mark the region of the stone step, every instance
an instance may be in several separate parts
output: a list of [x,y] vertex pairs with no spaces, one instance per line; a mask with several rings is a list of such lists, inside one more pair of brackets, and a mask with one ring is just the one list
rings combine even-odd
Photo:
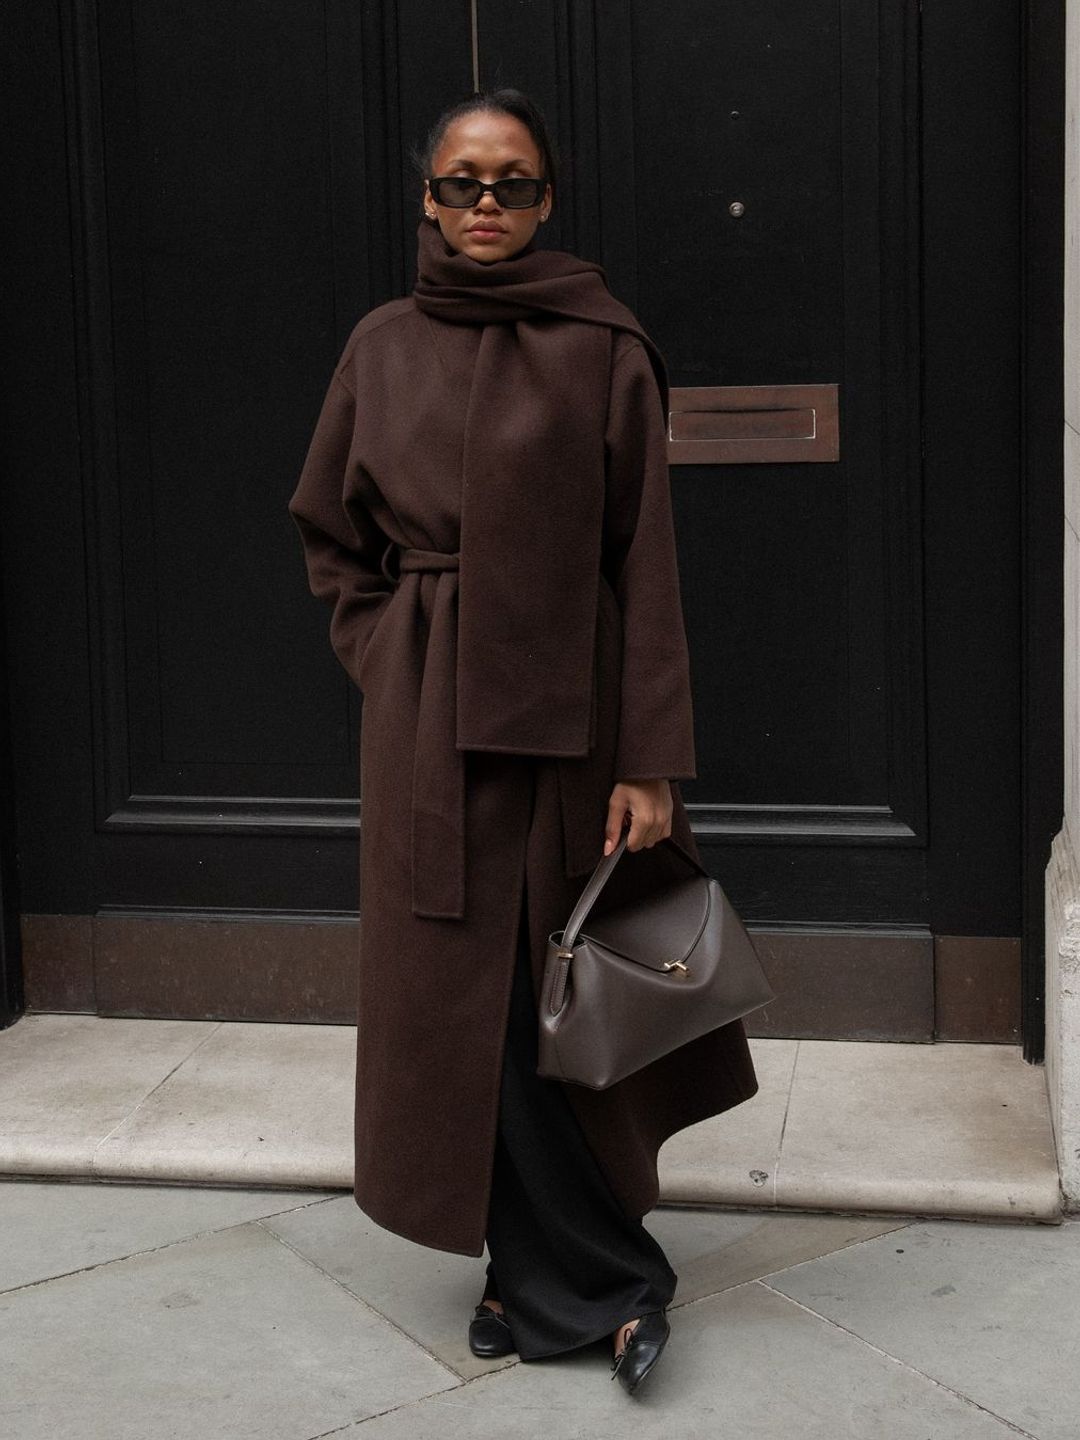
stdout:
[[[672,1137],[660,1154],[661,1198],[665,1203],[1056,1222],[1062,1218],[1062,1199],[1043,1068],[1025,1063],[1017,1046],[986,1044],[920,1044],[750,1038],[761,1089],[751,1100]],[[112,1018],[73,1013],[30,1013],[0,1034],[0,1173],[109,1180],[351,1189],[354,1028],[349,1026]]]

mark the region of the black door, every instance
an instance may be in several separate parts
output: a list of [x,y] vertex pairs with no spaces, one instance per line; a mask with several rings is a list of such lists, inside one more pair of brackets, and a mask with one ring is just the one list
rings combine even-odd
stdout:
[[406,155],[442,105],[480,84],[518,84],[545,105],[564,160],[547,243],[595,258],[667,354],[672,382],[672,475],[695,684],[699,778],[683,787],[707,859],[752,928],[781,996],[755,1019],[756,1033],[902,1039],[1018,1037],[1025,878],[1022,699],[1024,546],[1056,540],[1024,533],[1021,394],[1023,85],[1018,4],[924,19],[920,6],[835,0],[643,3],[402,4],[110,5],[63,0],[58,31],[23,1],[25,166],[50,183],[29,199],[22,245],[37,283],[16,306],[15,342],[46,332],[17,368],[12,452],[23,482],[6,518],[27,1003],[108,1013],[343,1020],[351,1016],[361,702],[329,651],[325,613],[308,594],[287,505],[331,368],[356,318],[411,285],[419,189]]

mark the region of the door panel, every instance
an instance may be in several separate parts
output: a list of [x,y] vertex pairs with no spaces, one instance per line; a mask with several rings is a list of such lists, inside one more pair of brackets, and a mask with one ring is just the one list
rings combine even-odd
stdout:
[[[72,709],[71,740],[93,772],[94,815],[62,822],[90,855],[80,912],[90,918],[83,960],[109,1013],[138,1012],[232,1014],[258,985],[214,986],[224,964],[265,966],[265,952],[218,927],[208,952],[197,925],[176,925],[174,953],[159,944],[162,918],[310,923],[312,968],[347,966],[356,895],[359,697],[330,653],[322,607],[308,596],[286,509],[331,367],[358,316],[412,286],[419,187],[407,155],[442,105],[481,84],[520,84],[545,106],[563,157],[548,244],[595,258],[665,351],[676,396],[723,387],[835,387],[839,425],[831,459],[694,457],[673,441],[672,481],[694,682],[699,774],[682,788],[707,860],[768,952],[782,1000],[754,1020],[759,1032],[930,1038],[935,1032],[935,958],[971,950],[934,939],[990,937],[998,978],[1006,939],[1020,934],[1018,682],[1019,668],[1017,412],[1009,407],[1020,310],[1015,250],[1019,29],[1013,7],[949,20],[919,7],[838,0],[582,4],[325,3],[99,7],[63,0],[75,280],[74,360],[82,442],[80,480],[56,500],[69,530],[85,539],[86,585],[61,570],[47,582],[84,611],[90,715]],[[24,886],[36,914],[73,905],[60,845],[39,844]],[[303,1018],[340,1018],[340,986],[305,991]],[[957,69],[964,34],[979,36],[975,61]],[[986,276],[971,257],[983,251],[1000,259]],[[948,122],[957,115],[966,127],[953,152]],[[35,995],[50,994],[47,958]]]

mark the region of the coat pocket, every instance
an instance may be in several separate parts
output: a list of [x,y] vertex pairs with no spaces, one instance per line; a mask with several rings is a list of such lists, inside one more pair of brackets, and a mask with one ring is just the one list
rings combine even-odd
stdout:
[[356,680],[361,691],[367,691],[372,683],[374,674],[372,667],[373,661],[377,659],[380,643],[384,638],[388,629],[387,618],[398,590],[394,590],[387,596],[378,613],[363,650],[357,663]]

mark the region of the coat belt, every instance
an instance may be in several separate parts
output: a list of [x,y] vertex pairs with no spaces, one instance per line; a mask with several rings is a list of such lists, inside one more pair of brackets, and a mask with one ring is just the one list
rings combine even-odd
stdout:
[[460,559],[459,552],[439,552],[416,548],[406,547],[399,549],[399,573],[409,571],[457,571],[460,567]]
[[390,549],[397,550],[398,574],[435,571],[437,580],[421,681],[411,791],[410,833],[412,913],[431,918],[464,918],[466,861],[465,826],[465,753],[456,748],[456,595],[459,554],[392,545],[383,558],[383,572],[395,578],[385,567]]
[[[456,745],[457,632],[456,603],[459,554],[399,546],[392,541],[383,554],[382,567],[385,577],[396,583],[399,575],[412,572],[435,572],[437,578],[420,690],[410,802],[410,848],[412,913],[429,918],[461,919],[465,918],[466,852],[466,751]],[[555,759],[559,780],[559,797],[568,876],[588,872],[599,861],[606,793],[595,793],[579,772],[576,779],[563,771],[581,766],[584,761]],[[396,552],[397,572],[386,567],[392,552]]]

